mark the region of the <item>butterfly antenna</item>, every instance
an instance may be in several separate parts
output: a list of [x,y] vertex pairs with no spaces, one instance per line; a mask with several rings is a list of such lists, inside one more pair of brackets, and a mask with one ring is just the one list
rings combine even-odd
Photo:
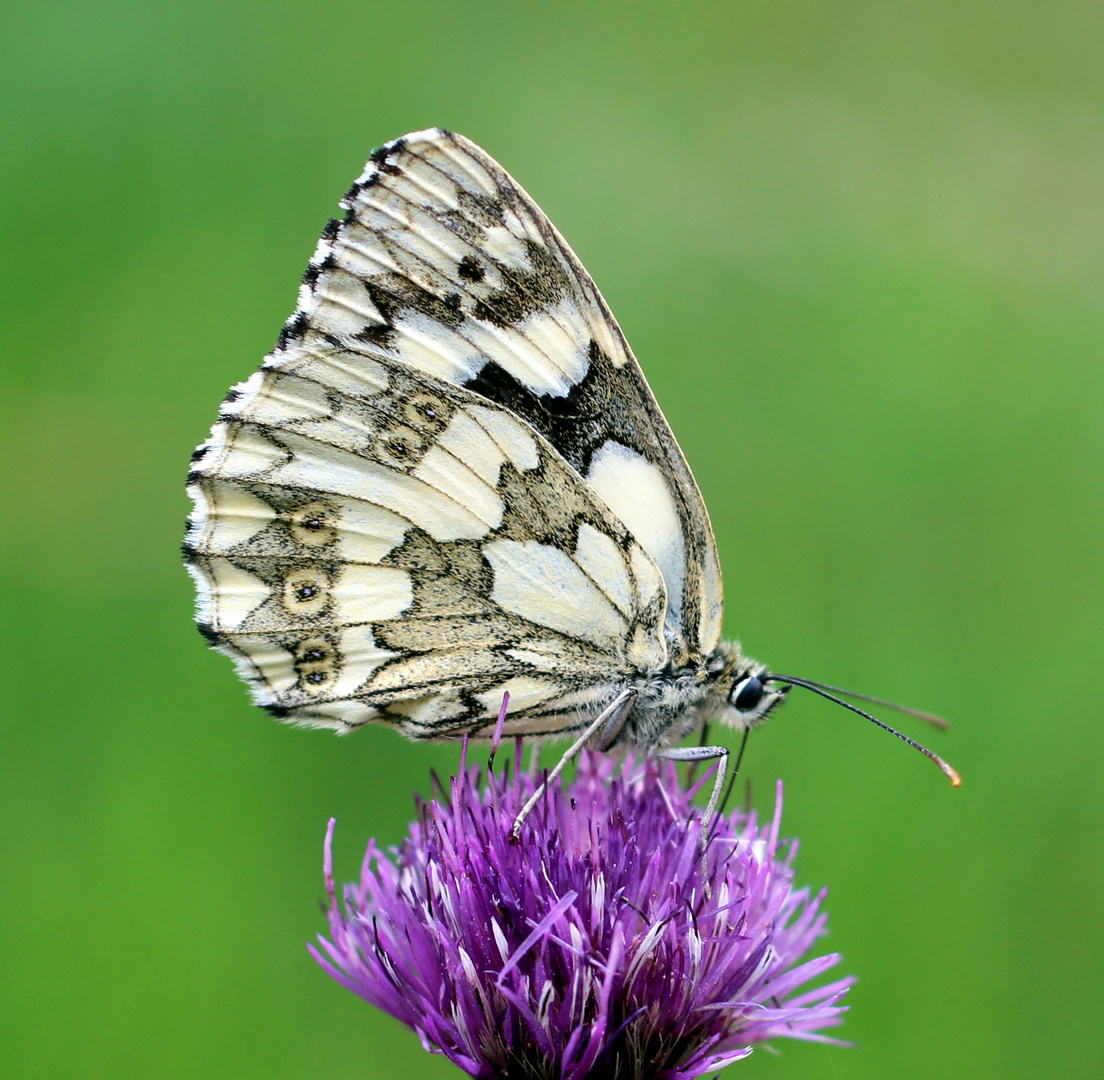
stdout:
[[[907,736],[863,710],[839,697],[820,684],[799,678],[776,674],[765,675],[763,681],[778,681],[805,688],[841,706],[862,716],[884,730],[900,739],[933,761],[956,788],[961,784],[961,778],[955,769],[941,757]],[[853,695],[866,700],[878,700],[862,695]],[[913,713],[907,709],[902,711]]]
[[[817,689],[876,704],[919,719],[932,725],[940,730],[946,731],[950,726],[946,720],[935,714],[925,711],[916,709],[870,695],[811,680],[804,679],[801,684],[810,689]],[[778,676],[779,680],[786,677]]]

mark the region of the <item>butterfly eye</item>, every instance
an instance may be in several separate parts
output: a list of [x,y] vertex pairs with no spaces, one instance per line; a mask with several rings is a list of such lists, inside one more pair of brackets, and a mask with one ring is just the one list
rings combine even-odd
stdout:
[[756,676],[750,676],[735,684],[729,696],[730,703],[738,710],[744,713],[754,711],[761,702],[764,691],[762,682]]

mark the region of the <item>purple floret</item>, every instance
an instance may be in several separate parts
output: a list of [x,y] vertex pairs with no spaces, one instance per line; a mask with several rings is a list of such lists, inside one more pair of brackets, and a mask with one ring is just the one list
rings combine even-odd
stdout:
[[840,960],[833,954],[798,963],[826,929],[823,896],[792,888],[795,842],[779,847],[780,784],[772,823],[763,826],[739,809],[716,820],[703,875],[699,844],[701,818],[672,763],[583,753],[573,782],[553,783],[512,843],[510,833],[515,814],[540,781],[519,768],[496,775],[462,764],[448,803],[422,804],[407,841],[389,854],[369,843],[359,883],[348,884],[339,906],[332,877],[332,820],[324,846],[330,937],[311,953],[335,980],[415,1030],[427,1050],[441,1053],[474,1078],[521,1080],[689,1080],[746,1057],[756,1043],[779,1037],[832,1041],[817,1032],[839,1024],[851,978],[797,992]]

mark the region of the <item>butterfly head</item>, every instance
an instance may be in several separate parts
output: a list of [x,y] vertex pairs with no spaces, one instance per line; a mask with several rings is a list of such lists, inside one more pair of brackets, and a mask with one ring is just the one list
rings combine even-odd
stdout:
[[718,665],[716,676],[718,690],[724,692],[724,698],[713,715],[720,722],[742,731],[758,726],[785,698],[790,686],[776,684],[771,680],[766,666],[741,655],[737,646],[722,645],[723,663]]

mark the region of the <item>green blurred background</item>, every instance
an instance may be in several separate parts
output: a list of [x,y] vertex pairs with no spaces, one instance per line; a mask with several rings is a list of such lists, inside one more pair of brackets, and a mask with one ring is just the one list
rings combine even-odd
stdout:
[[801,836],[800,880],[832,886],[830,939],[856,975],[844,1049],[781,1042],[725,1074],[762,1078],[1090,1077],[1104,1074],[1102,608],[1104,600],[1104,9],[1099,2],[522,2],[23,2],[0,12],[3,444],[0,778],[0,1072],[6,1077],[403,1078],[460,1075],[316,969],[302,944],[321,928],[321,844],[327,816],[338,816],[338,873],[353,876],[368,836],[397,841],[432,765],[447,774],[457,748],[414,746],[381,729],[346,738],[282,728],[251,707],[227,660],[207,651],[191,624],[191,587],[179,563],[186,463],[230,384],[247,376],[273,342],[323,223],[375,144],[435,123],[473,137],[525,184],[584,259],[621,321],[700,481],[716,527],[727,580],[727,631],[776,668],[864,689],[949,714],[951,734],[923,732],[965,775],[957,793],[921,758],[851,715],[799,692],[749,747],[757,802],[766,806],[776,776],[788,785],[784,832]]

